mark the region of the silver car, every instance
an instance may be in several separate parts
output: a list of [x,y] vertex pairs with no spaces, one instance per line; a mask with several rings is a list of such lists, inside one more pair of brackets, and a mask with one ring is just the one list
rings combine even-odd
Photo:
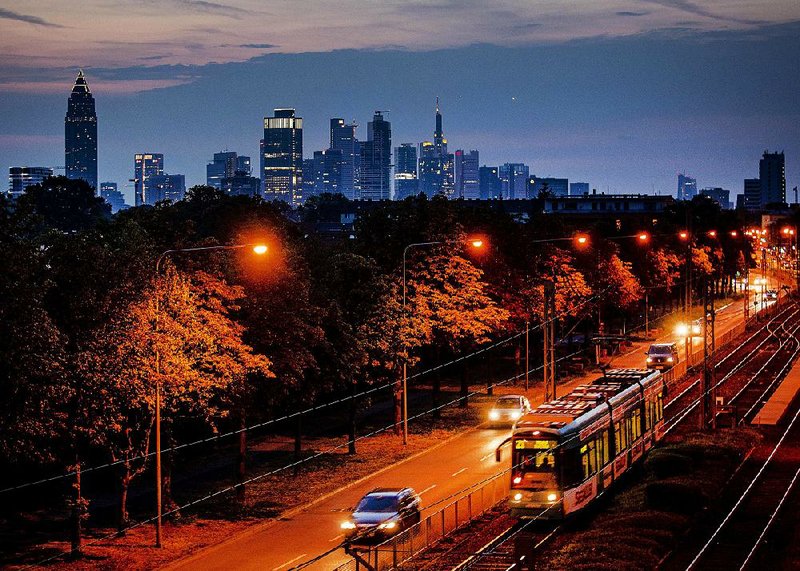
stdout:
[[364,495],[349,518],[341,524],[341,528],[348,540],[353,542],[377,539],[382,540],[420,522],[420,508],[421,500],[412,488],[377,488]]

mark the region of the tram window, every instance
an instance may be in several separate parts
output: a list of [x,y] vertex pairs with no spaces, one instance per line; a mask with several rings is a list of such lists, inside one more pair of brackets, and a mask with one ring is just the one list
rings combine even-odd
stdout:
[[592,439],[580,448],[581,456],[581,462],[583,473],[583,478],[584,480],[596,473],[597,469],[596,446],[594,439]]
[[604,430],[601,432],[601,436],[598,442],[600,448],[600,452],[601,464],[604,466],[609,463],[609,435],[608,430]]
[[615,443],[617,454],[619,454],[627,448],[627,422],[619,421],[615,423]]
[[633,411],[631,419],[631,431],[632,441],[636,441],[640,438],[642,433],[641,426],[641,409],[637,409]]
[[653,403],[649,400],[645,400],[645,430],[649,431],[653,425],[653,421],[652,417],[653,413]]
[[523,472],[549,472],[553,471],[555,464],[555,458],[552,451],[538,451],[536,452],[532,451],[517,451],[514,464],[519,467],[519,470]]
[[663,395],[664,394],[660,393],[657,395],[657,408],[656,406],[657,413],[656,417],[658,421],[659,420],[663,419]]

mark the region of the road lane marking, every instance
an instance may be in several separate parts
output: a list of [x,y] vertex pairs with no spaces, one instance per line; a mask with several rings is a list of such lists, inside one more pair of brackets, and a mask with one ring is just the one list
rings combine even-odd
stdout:
[[277,567],[273,568],[273,571],[278,571],[283,568],[288,566],[297,561],[307,556],[307,554],[301,554],[301,555]]
[[335,537],[329,540],[329,542],[332,542],[337,541],[340,539],[344,537],[344,535],[342,534],[340,534]]
[[451,477],[454,477],[462,473],[468,469],[465,467],[452,474]]
[[417,494],[420,495],[424,494],[427,492],[431,490],[437,486],[436,484],[433,484]]
[[490,452],[479,460],[482,462],[494,456],[495,456],[495,452]]

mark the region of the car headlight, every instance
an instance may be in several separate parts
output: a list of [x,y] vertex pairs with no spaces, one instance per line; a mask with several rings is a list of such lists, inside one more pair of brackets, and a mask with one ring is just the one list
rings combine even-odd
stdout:
[[646,359],[646,362],[652,362],[653,359],[652,358],[648,356]]
[[554,502],[558,499],[558,495],[556,493],[552,492],[547,495],[547,501],[550,502]]
[[489,419],[492,420],[498,420],[500,415],[499,416],[499,412],[495,410],[490,410],[489,415]]
[[520,493],[516,493],[515,495],[514,493],[513,500],[516,501],[521,501],[522,498],[522,494]]
[[514,411],[510,414],[510,418],[514,420],[518,420],[522,415],[523,414],[519,411]]
[[345,521],[340,524],[341,529],[346,530],[351,530],[356,528],[356,524],[350,521]]
[[381,529],[386,529],[390,530],[396,528],[398,524],[394,521],[389,521],[391,522],[387,522],[381,523],[378,527]]
[[671,363],[674,360],[673,357],[671,357],[671,356],[667,358],[667,361]]

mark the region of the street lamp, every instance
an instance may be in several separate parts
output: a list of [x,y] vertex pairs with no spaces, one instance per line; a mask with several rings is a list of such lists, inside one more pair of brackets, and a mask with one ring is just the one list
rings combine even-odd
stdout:
[[[428,242],[413,243],[406,246],[403,251],[402,264],[402,290],[403,294],[402,301],[402,308],[404,317],[406,313],[407,291],[407,253],[411,248],[420,247],[424,247],[442,244],[442,241],[430,241]],[[403,445],[407,445],[408,437],[408,410],[407,387],[407,358],[404,358],[403,363],[402,394],[403,393],[402,409],[403,425]],[[480,238],[468,239],[467,243],[473,248],[480,249],[484,247],[484,241]]]
[[686,366],[687,372],[690,367],[691,363],[691,343],[692,329],[691,324],[683,323],[677,326],[676,330],[676,334],[684,338],[685,344],[685,350]]
[[[156,475],[156,500],[157,506],[156,529],[156,547],[162,547],[162,481],[161,458],[161,390],[160,367],[160,353],[158,343],[155,343],[156,382],[155,391],[155,427],[156,433],[155,437]],[[264,243],[246,243],[248,244],[225,245],[175,249],[170,249],[163,252],[156,261],[155,270],[156,277],[160,276],[162,262],[170,255],[181,253],[189,253],[250,248],[257,255],[267,254],[268,248]],[[158,292],[155,294],[154,333],[158,335],[158,320],[160,309]]]

